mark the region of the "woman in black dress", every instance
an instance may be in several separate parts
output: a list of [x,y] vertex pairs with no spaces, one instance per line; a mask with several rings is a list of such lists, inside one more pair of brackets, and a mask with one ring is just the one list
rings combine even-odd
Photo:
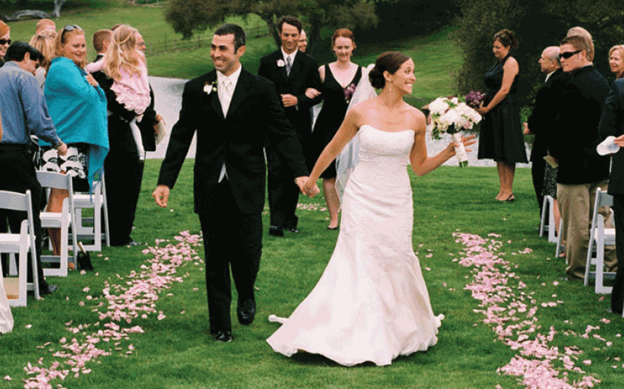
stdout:
[[498,61],[485,75],[485,83],[487,88],[486,99],[483,106],[477,110],[484,118],[479,138],[479,144],[478,159],[492,159],[496,161],[500,183],[500,190],[495,200],[510,202],[516,200],[513,191],[513,182],[515,171],[515,163],[522,162],[527,163],[527,159],[520,119],[520,107],[516,96],[519,68],[516,59],[510,56],[510,51],[518,46],[517,39],[512,31],[505,29],[495,33],[492,46],[493,52]]
[[[323,83],[320,92],[324,100],[322,109],[316,121],[311,138],[313,154],[308,160],[310,164],[310,170],[314,165],[320,154],[334,136],[344,119],[350,101],[362,76],[362,67],[352,62],[351,57],[353,51],[356,47],[353,34],[349,29],[337,29],[332,37],[333,49],[337,58],[335,62],[319,67],[320,76]],[[323,188],[331,221],[327,229],[334,230],[338,229],[338,214],[340,206],[340,200],[336,188],[336,170],[335,161],[320,175],[323,180]]]

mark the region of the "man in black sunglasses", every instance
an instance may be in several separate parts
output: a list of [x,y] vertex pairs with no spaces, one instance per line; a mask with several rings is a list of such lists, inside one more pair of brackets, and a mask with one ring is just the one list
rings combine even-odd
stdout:
[[[558,161],[557,196],[561,211],[567,265],[566,272],[569,279],[583,279],[590,235],[589,226],[593,211],[596,189],[607,190],[609,171],[609,159],[597,154],[596,147],[599,142],[598,126],[609,90],[609,86],[606,80],[593,66],[588,57],[590,43],[584,36],[574,35],[565,38],[560,45],[560,59],[563,71],[570,75],[570,80],[563,89],[560,98],[559,112],[549,138],[549,146],[552,156]],[[615,250],[611,249],[605,252],[605,264],[609,267],[615,266]],[[611,223],[610,214],[601,209],[606,223]]]

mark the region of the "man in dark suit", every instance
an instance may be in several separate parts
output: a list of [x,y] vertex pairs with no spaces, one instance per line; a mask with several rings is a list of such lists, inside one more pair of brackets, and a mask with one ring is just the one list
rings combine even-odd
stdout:
[[[294,18],[286,16],[281,19],[278,24],[282,45],[280,49],[262,58],[259,66],[258,75],[271,80],[275,85],[276,93],[284,108],[289,122],[295,129],[305,156],[308,155],[309,138],[311,134],[311,123],[310,108],[321,100],[320,96],[311,99],[305,95],[307,88],[313,88],[319,91],[321,83],[318,68],[318,61],[298,50],[298,42],[302,28],[301,22]],[[269,232],[272,236],[283,236],[283,229],[297,233],[297,227],[298,219],[295,213],[298,201],[299,189],[294,185],[282,160],[269,140],[266,149],[268,168],[268,185],[271,226]]]
[[557,113],[557,105],[560,99],[561,90],[567,82],[568,78],[568,74],[563,72],[558,58],[560,51],[559,46],[550,46],[543,51],[539,62],[542,73],[546,74],[546,78],[544,84],[538,91],[535,100],[534,108],[525,125],[525,134],[535,134],[531,155],[533,184],[541,215],[543,203],[543,190],[545,166],[546,163],[544,158],[548,153],[547,135],[551,128]]
[[616,232],[616,247],[618,262],[618,267],[615,281],[612,292],[611,303],[611,308],[614,313],[622,314],[624,302],[624,152],[621,147],[624,147],[624,79],[619,79],[614,82],[606,102],[600,123],[599,131],[602,139],[612,135],[616,137],[615,143],[620,146],[620,150],[613,155],[612,167],[611,172],[608,193],[612,195],[614,199],[614,206],[613,204]]
[[[558,161],[557,196],[561,212],[567,264],[566,272],[569,279],[583,279],[589,242],[589,225],[592,217],[596,188],[606,190],[608,185],[609,167],[609,159],[596,154],[596,146],[599,142],[598,126],[609,89],[609,85],[603,76],[595,70],[588,58],[589,43],[583,36],[569,36],[562,41],[560,47],[560,59],[563,71],[570,74],[570,79],[563,89],[560,98],[560,108],[549,137],[548,145],[552,156]],[[605,263],[609,266],[614,263],[614,253],[605,252]],[[601,210],[608,224],[611,218],[606,210]]]
[[294,131],[286,118],[275,93],[275,86],[264,78],[253,75],[242,68],[239,58],[245,53],[245,34],[241,27],[233,24],[225,24],[216,30],[212,41],[210,55],[216,70],[185,83],[179,121],[173,127],[165,159],[162,164],[157,187],[153,194],[157,204],[164,208],[167,204],[170,190],[174,185],[193,137],[197,132],[197,147],[194,174],[194,207],[199,216],[204,239],[210,332],[216,342],[228,342],[232,340],[230,314],[231,295],[230,276],[230,264],[238,295],[237,317],[240,323],[246,325],[251,324],[255,314],[254,284],[259,268],[262,244],[262,224],[261,215],[264,205],[266,172],[263,148],[265,139],[269,139],[284,162],[298,186],[302,188],[307,177],[307,170],[301,149]]

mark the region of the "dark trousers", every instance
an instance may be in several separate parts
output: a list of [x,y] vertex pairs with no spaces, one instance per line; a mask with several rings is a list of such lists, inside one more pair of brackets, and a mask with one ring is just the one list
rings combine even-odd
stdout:
[[298,187],[294,182],[292,172],[285,166],[278,153],[269,145],[266,150],[268,173],[268,195],[270,214],[270,220],[271,226],[275,226],[279,228],[297,228],[298,218],[295,214],[299,198],[300,191]]
[[139,159],[137,153],[127,152],[119,152],[111,151],[107,156],[104,164],[106,184],[106,191],[110,232],[110,241],[111,245],[116,246],[125,245],[132,241],[131,234],[134,221],[140,190],[144,166],[144,162]]
[[624,195],[616,194],[614,197],[614,206],[613,204],[616,233],[616,249],[618,265],[615,281],[612,292],[611,301],[611,308],[614,313],[622,314],[624,299]]
[[241,213],[234,199],[228,180],[224,179],[217,187],[211,202],[212,205],[207,213],[199,215],[204,240],[207,290],[210,325],[210,332],[225,331],[231,330],[230,308],[231,300],[230,267],[238,295],[238,301],[249,299],[254,299],[254,285],[259,269],[262,247],[262,221],[260,213],[248,215]]
[[[37,273],[40,291],[45,291],[48,286],[44,279],[43,270],[41,264],[42,240],[42,230],[40,216],[40,211],[44,204],[44,192],[36,177],[35,168],[30,155],[26,147],[22,148],[18,146],[0,145],[0,190],[24,193],[28,190],[31,191],[36,251]],[[27,219],[27,214],[23,212],[0,210],[0,232],[7,232],[7,221],[13,233],[19,233],[22,220]],[[2,266],[4,273],[8,272],[8,258],[3,255]],[[28,279],[32,281],[32,272],[29,259],[28,264],[29,271]]]
[[540,212],[540,218],[542,213],[543,201],[544,197],[542,191],[543,193],[545,170],[545,166],[546,162],[542,157],[533,159],[531,166],[531,170],[533,185],[535,192]]

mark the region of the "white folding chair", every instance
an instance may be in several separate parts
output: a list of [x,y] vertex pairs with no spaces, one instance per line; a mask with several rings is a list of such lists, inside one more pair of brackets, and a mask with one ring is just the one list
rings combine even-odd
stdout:
[[[102,173],[100,180],[94,182],[92,194],[86,193],[78,193],[74,194],[75,217],[76,223],[76,231],[79,238],[94,242],[92,244],[83,244],[86,251],[101,251],[102,247],[102,240],[105,240],[107,248],[110,246],[110,241],[108,211],[104,173]],[[83,217],[82,212],[83,209],[93,209],[94,217]],[[102,232],[102,215],[104,218],[104,232]]]
[[[30,290],[34,291],[35,298],[40,299],[39,288],[37,280],[37,269],[36,250],[32,204],[30,191],[29,190],[24,194],[6,191],[0,191],[0,208],[7,210],[19,211],[27,213],[27,218],[21,222],[20,233],[0,233],[0,253],[11,253],[10,260],[12,264],[14,260],[14,254],[18,254],[18,266],[17,279],[14,277],[8,277],[4,278],[5,286],[5,290],[11,306],[27,306],[27,292]],[[31,254],[31,261],[33,281],[27,283],[27,277],[28,271],[27,260],[29,251]],[[9,276],[16,275],[15,269],[9,271]]]
[[[557,238],[555,232],[556,231],[554,215],[554,200],[552,196],[546,195],[544,197],[542,209],[540,226],[539,235],[544,237],[544,231],[547,230],[548,232],[548,241],[552,243],[556,243],[558,239]],[[548,222],[546,225],[546,215],[547,211],[549,216],[548,218]]]
[[37,171],[37,178],[41,185],[45,189],[59,189],[68,191],[69,197],[63,200],[61,212],[41,212],[40,216],[42,228],[60,228],[61,240],[60,255],[41,255],[41,263],[58,263],[60,267],[48,268],[43,268],[44,275],[49,276],[67,276],[68,270],[68,261],[70,260],[69,249],[69,233],[71,227],[72,243],[73,251],[71,257],[71,262],[76,266],[76,258],[78,250],[74,216],[74,206],[72,177],[68,175],[52,172]]
[[[604,286],[604,280],[605,276],[615,276],[615,272],[604,272],[604,248],[608,245],[615,245],[615,228],[605,228],[603,215],[599,214],[599,207],[609,207],[613,205],[613,197],[598,188],[596,192],[596,196],[590,233],[590,237],[586,263],[584,283],[587,286],[592,275],[595,277],[595,293],[606,294],[611,293],[612,287]],[[595,265],[595,271],[590,271],[590,265]]]
[[562,251],[561,252],[562,247],[562,243],[563,237],[562,239],[563,226],[563,222],[561,221],[559,225],[558,232],[558,234],[556,242],[556,250],[555,257],[559,257]]

